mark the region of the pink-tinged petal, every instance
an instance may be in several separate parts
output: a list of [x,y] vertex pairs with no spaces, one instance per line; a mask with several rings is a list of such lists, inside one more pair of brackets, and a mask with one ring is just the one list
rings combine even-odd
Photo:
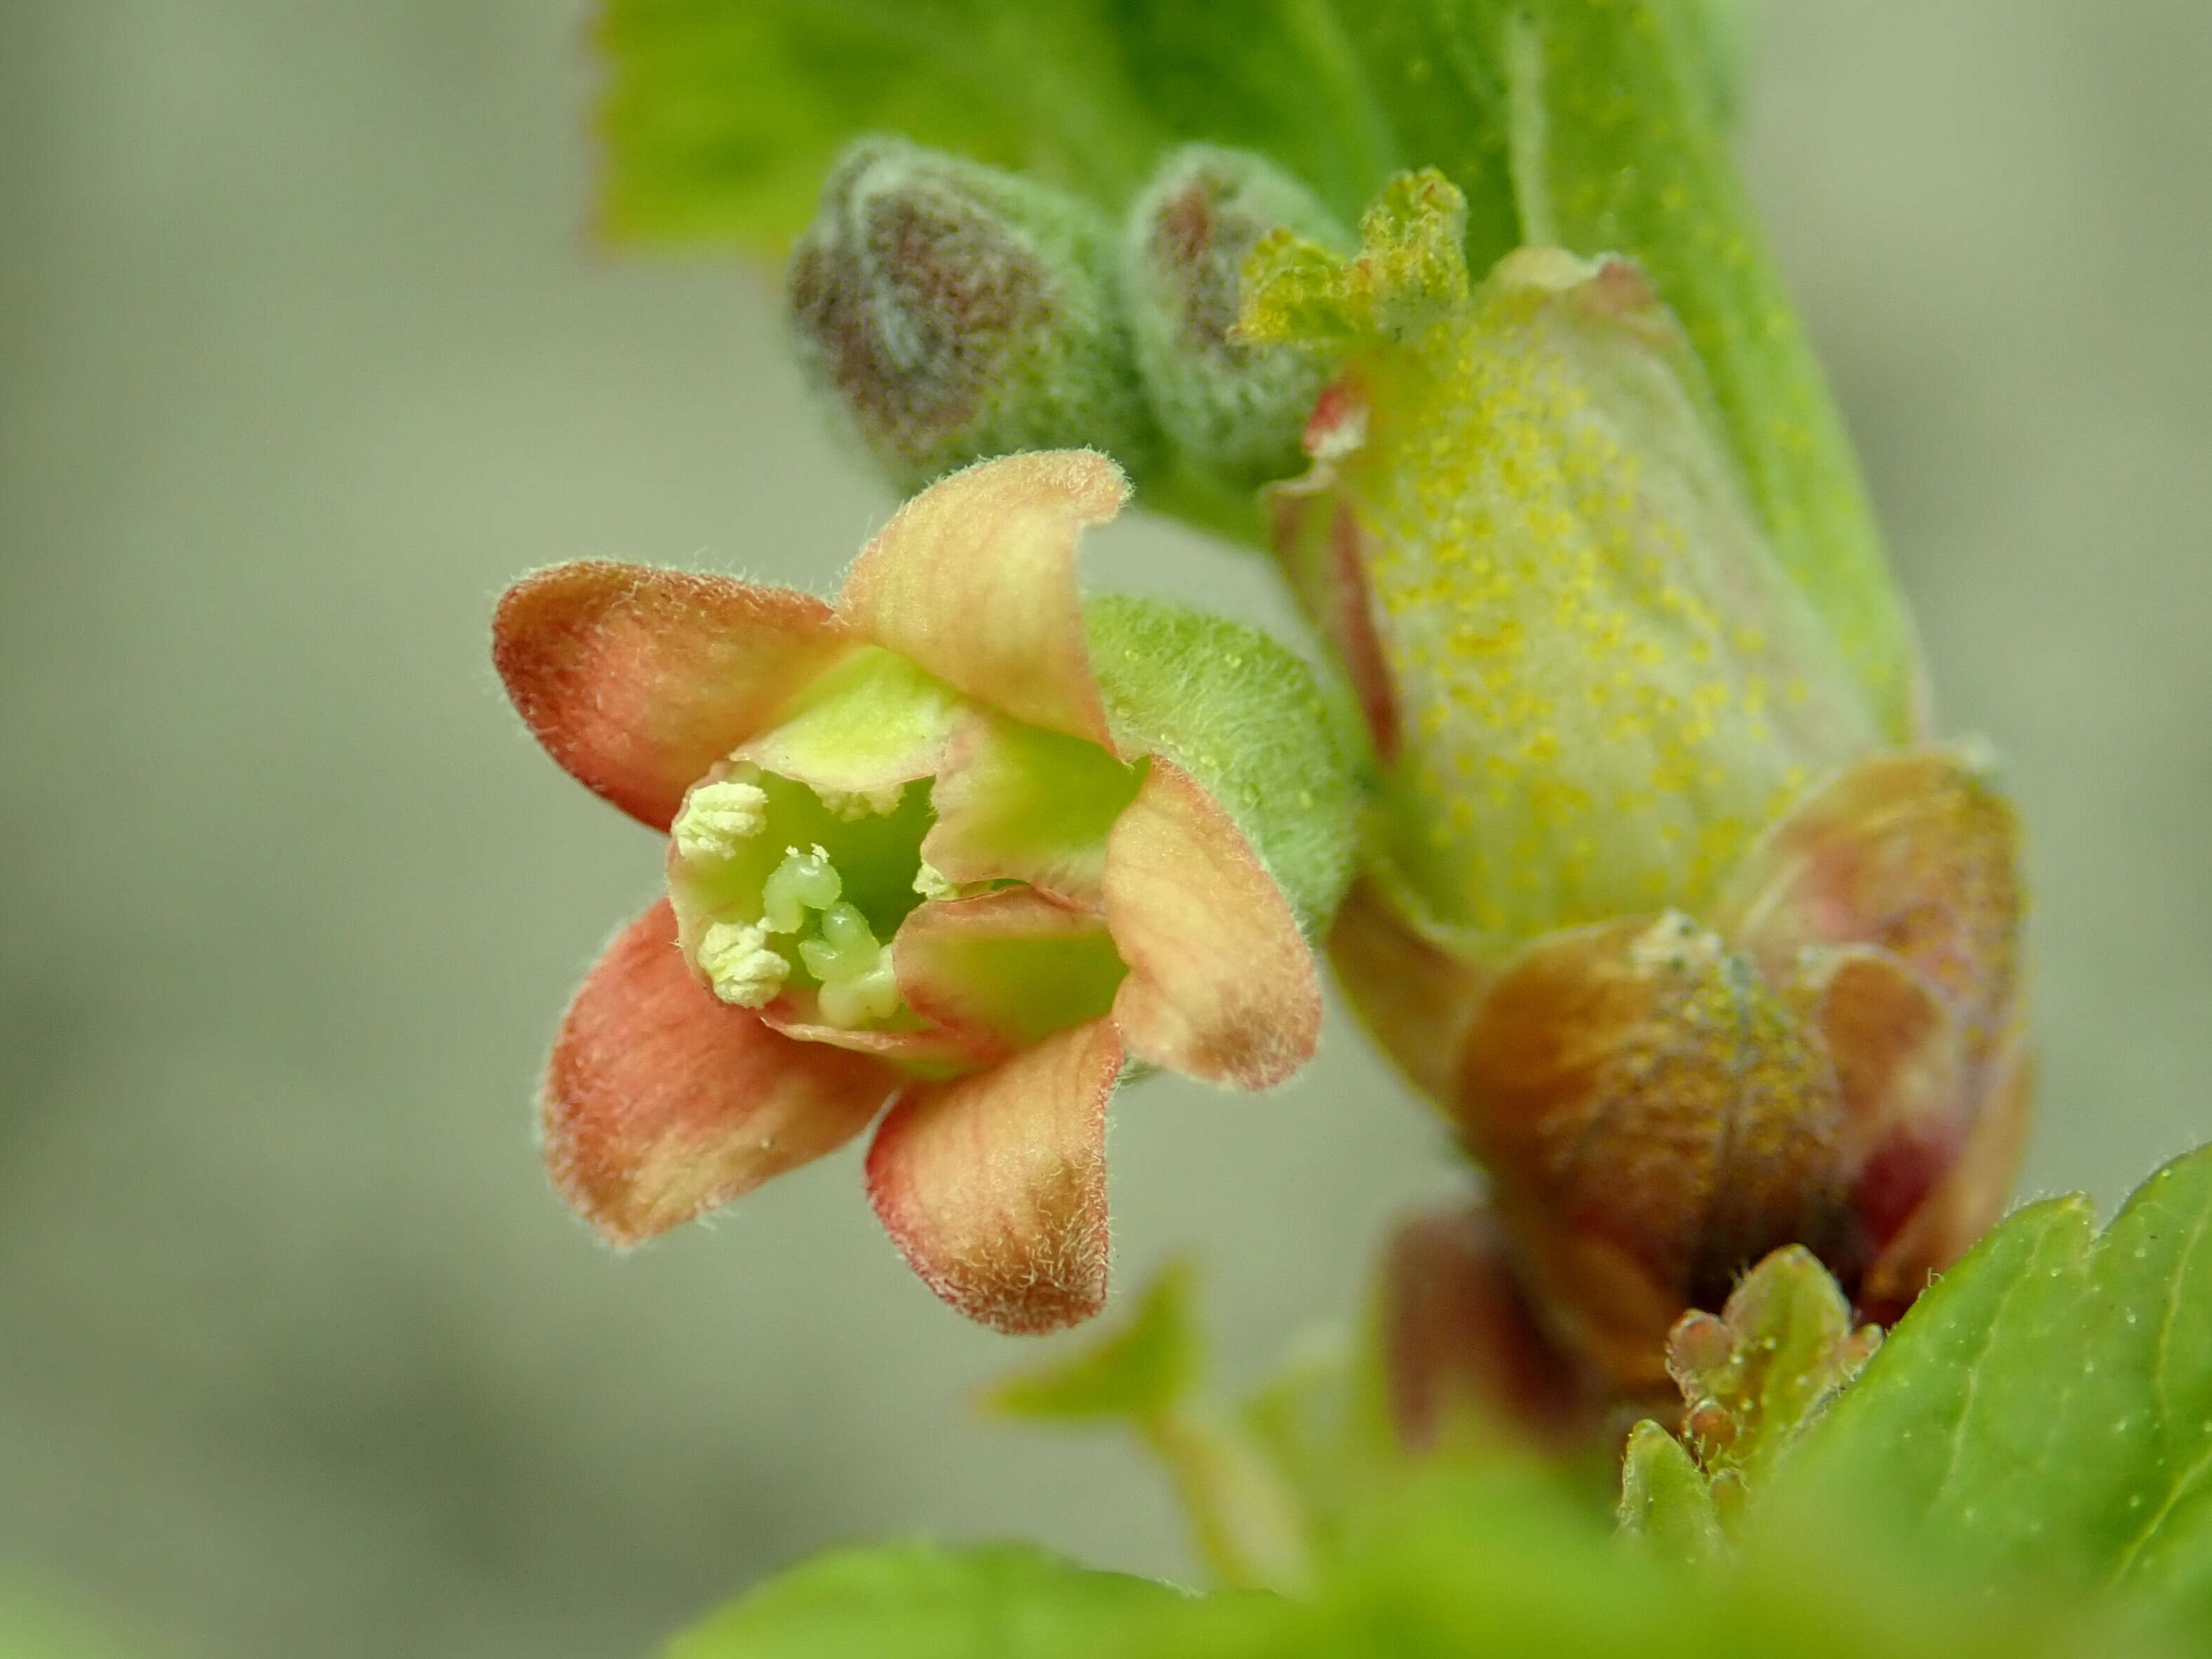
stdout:
[[1011,1334],[1042,1333],[1082,1322],[1103,1306],[1109,1261],[1104,1139],[1106,1110],[1124,1064],[1123,1047],[1109,1023],[1099,1020],[1059,1032],[988,1071],[948,1083],[917,1085],[897,1101],[875,1135],[866,1165],[869,1197],[894,1243],[931,1290],[968,1317]]
[[734,757],[822,793],[871,793],[933,775],[945,769],[953,755],[974,745],[969,732],[991,717],[905,659],[875,647],[862,647],[823,676],[768,730],[740,746]]
[[1018,886],[968,897],[926,902],[906,918],[894,940],[894,962],[902,994],[915,1013],[1004,1054],[1068,1026],[1106,1015],[1126,971],[1113,946],[1103,914],[1057,899],[1032,887]]
[[1768,832],[1732,878],[1716,926],[1778,979],[1790,974],[1806,946],[1864,944],[1887,950],[1944,996],[1955,1012],[1970,1061],[1987,1053],[2004,1030],[2018,981],[2018,942],[2026,900],[2019,869],[2019,827],[2011,808],[1972,759],[1950,750],[1928,749],[1883,754],[1850,766],[1810,793]]
[[1843,1108],[1830,1059],[1790,1003],[1712,933],[1672,915],[1628,918],[1540,937],[1507,963],[1467,1032],[1454,1115],[1468,1145],[1492,1175],[1493,1199],[1516,1237],[1525,1275],[1561,1337],[1605,1367],[1622,1387],[1646,1386],[1664,1378],[1659,1345],[1686,1305],[1717,1306],[1741,1268],[1786,1243],[1806,1243],[1832,1261],[1850,1255],[1855,1227],[1842,1161]]
[[797,592],[713,575],[604,562],[566,564],[523,579],[503,595],[494,623],[494,662],[517,709],[549,753],[579,781],[630,815],[657,829],[666,830],[689,788],[715,763],[768,724],[783,705],[854,645],[823,601]]
[[1972,1127],[1948,1170],[1867,1270],[1857,1296],[1866,1317],[1893,1324],[1933,1278],[1964,1255],[2002,1215],[2024,1151],[2030,1119],[2033,1066],[2022,1023],[2016,1018],[1999,1040],[1984,1073],[1984,1090]]
[[1110,459],[1087,450],[1020,453],[973,465],[936,483],[904,505],[852,568],[837,605],[841,617],[860,634],[913,660],[957,690],[1033,725],[1105,744],[1109,730],[1085,645],[1076,580],[1077,542],[1083,528],[1114,519],[1128,492],[1127,481]]
[[544,1152],[555,1183],[574,1207],[613,1243],[632,1245],[741,1195],[770,1177],[830,1152],[863,1129],[896,1086],[896,1075],[878,1060],[836,1049],[794,1042],[770,1030],[752,1012],[724,1005],[697,983],[675,945],[675,921],[665,900],[656,903],[617,935],[586,979],[567,1014],[550,1057],[542,1106]]
[[1182,769],[1155,757],[1134,801],[1117,820],[1109,837],[1103,884],[1107,924],[1129,973],[1115,998],[1113,1018],[1133,1055],[1194,1077],[1243,1089],[1266,1089],[1285,1081],[1312,1055],[1320,1036],[1322,1004],[1316,969],[1285,896],[1224,809]]
[[1808,1010],[1833,1064],[1844,1109],[1841,1156],[1852,1182],[1853,1204],[1870,1251],[1881,1249],[1948,1170],[1971,1126],[1974,1107],[1956,1023],[1942,994],[1887,951],[1865,945],[1808,951]]

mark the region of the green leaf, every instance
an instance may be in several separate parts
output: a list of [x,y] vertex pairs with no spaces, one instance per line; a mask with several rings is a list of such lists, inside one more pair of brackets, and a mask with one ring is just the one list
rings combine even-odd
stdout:
[[1250,1597],[1189,1603],[1132,1628],[1097,1650],[1098,1659],[2110,1659],[2142,1651],[2106,1619],[2021,1596],[2000,1604],[1933,1587],[1909,1564],[1839,1551],[1828,1534],[1801,1539],[1739,1571],[1690,1573],[1621,1548],[1576,1510],[1531,1482],[1494,1477],[1431,1483],[1369,1523],[1310,1595],[1290,1601]]
[[1997,1600],[1931,1579],[1924,1559],[1860,1553],[1848,1516],[1827,1515],[1809,1532],[1766,1540],[1740,1566],[1691,1572],[1620,1547],[1583,1511],[1528,1473],[1431,1479],[1370,1512],[1309,1593],[1291,1599],[1246,1591],[1189,1598],[1146,1581],[1083,1571],[1036,1551],[1002,1547],[958,1551],[910,1544],[831,1554],[770,1581],[672,1645],[666,1659],[2147,1659],[2161,1651],[2106,1607],[2063,1603],[2032,1589]]
[[1180,1593],[1148,1580],[1080,1568],[1042,1551],[1016,1545],[953,1549],[927,1543],[907,1543],[850,1550],[817,1558],[752,1590],[669,1644],[665,1659],[1040,1659],[1074,1652],[1158,1608],[1178,1602]]
[[1169,145],[1199,138],[1261,150],[1290,167],[1348,219],[1395,162],[1383,121],[1327,0],[1252,0],[1200,6],[1180,0],[611,0],[599,35],[611,72],[600,116],[608,149],[605,214],[617,234],[682,239],[735,239],[766,253],[778,252],[811,216],[814,191],[831,156],[855,133],[884,129],[1003,167],[1024,168],[1118,209]]
[[2018,1212],[1920,1298],[1854,1386],[1814,1431],[1777,1485],[1782,1520],[1832,1502],[1875,1499],[1920,1536],[2008,1576],[2143,1593],[2164,1600],[2212,1631],[2212,1148],[2171,1163],[2140,1188],[2100,1237],[2087,1200],[2075,1195]]
[[1707,69],[1711,94],[1721,121],[1732,129],[1741,116],[1753,52],[1754,0],[1691,0],[1690,15]]

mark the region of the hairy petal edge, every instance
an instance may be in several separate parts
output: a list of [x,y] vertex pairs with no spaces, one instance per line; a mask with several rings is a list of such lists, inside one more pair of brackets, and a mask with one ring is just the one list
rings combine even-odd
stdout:
[[1105,716],[1085,641],[1074,568],[1080,531],[1114,519],[1129,491],[1127,480],[1110,459],[1091,451],[1025,452],[952,473],[905,504],[860,556],[846,578],[838,612],[858,633],[914,661],[959,691],[1033,725],[1111,747]]
[[915,1085],[900,1097],[877,1132],[866,1164],[869,1197],[892,1240],[920,1277],[944,1300],[971,1319],[1010,1334],[1041,1333],[1082,1322],[1104,1305],[1109,1261],[1104,1135],[1107,1109],[1124,1065],[1122,1043],[1109,1021],[1095,1020],[1054,1034],[989,1070],[946,1083]]
[[665,831],[690,788],[717,762],[769,724],[785,703],[854,645],[825,603],[807,594],[720,576],[605,562],[562,565],[521,580],[501,598],[494,622],[494,662],[518,711],[550,755],[586,787],[652,828]]
[[1312,1056],[1318,1042],[1323,1010],[1316,963],[1281,890],[1224,810],[1184,770],[1156,756],[1134,801],[1117,819],[1109,839],[1104,881],[1105,916],[1116,948],[1130,971],[1115,997],[1113,1017],[1134,1056],[1186,1074],[1247,1091],[1283,1083]]
[[896,1086],[896,1074],[874,1058],[783,1037],[749,1011],[723,1005],[695,980],[675,944],[675,919],[665,899],[654,904],[617,935],[587,977],[565,1018],[550,1057],[542,1103],[544,1153],[556,1186],[600,1233],[617,1245],[631,1246],[741,1195],[769,1178],[830,1152],[862,1130]]

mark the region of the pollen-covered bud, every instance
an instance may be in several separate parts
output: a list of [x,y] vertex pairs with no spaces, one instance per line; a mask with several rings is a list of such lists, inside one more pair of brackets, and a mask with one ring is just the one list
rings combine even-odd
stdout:
[[1466,954],[1492,960],[1540,933],[1632,913],[1705,907],[1756,836],[1816,778],[1877,744],[1871,705],[1820,617],[1775,558],[1707,408],[1709,392],[1681,329],[1632,262],[1523,247],[1472,284],[1460,250],[1462,203],[1439,175],[1398,179],[1364,222],[1363,250],[1349,261],[1282,235],[1256,252],[1245,330],[1263,337],[1333,342],[1346,358],[1306,433],[1314,471],[1272,492],[1277,541],[1297,582],[1358,683],[1383,770],[1373,860],[1377,880],[1418,927]]
[[1302,465],[1299,437],[1327,375],[1326,359],[1291,344],[1247,342],[1236,329],[1243,305],[1242,271],[1248,254],[1269,233],[1285,229],[1326,247],[1349,249],[1352,239],[1303,185],[1256,154],[1200,145],[1173,154],[1131,208],[1122,248],[1122,282],[1138,366],[1162,428],[1186,463],[1213,482],[1245,489],[1293,474]]
[[1085,201],[1043,185],[889,137],[867,137],[853,144],[827,179],[816,220],[793,250],[787,297],[801,365],[896,487],[908,491],[981,457],[1077,444],[1105,449],[1133,471],[1146,468],[1158,445],[1138,380],[1115,289],[1112,224]]

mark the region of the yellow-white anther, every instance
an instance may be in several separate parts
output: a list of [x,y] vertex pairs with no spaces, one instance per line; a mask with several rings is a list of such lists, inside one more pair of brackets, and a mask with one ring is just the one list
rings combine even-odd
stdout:
[[839,902],[842,882],[823,848],[817,844],[806,852],[787,847],[785,860],[768,878],[763,889],[763,924],[769,932],[785,933],[796,933],[805,925],[806,910],[826,910]]
[[960,888],[924,860],[920,865],[912,884],[912,890],[927,900],[939,900],[960,896]]
[[750,1008],[762,1008],[781,991],[791,969],[789,961],[766,944],[767,930],[757,924],[719,922],[709,925],[701,938],[696,955],[698,969],[706,975],[715,995],[724,1002]]
[[801,941],[798,949],[807,968],[822,982],[817,1004],[823,1023],[851,1030],[890,1017],[901,1003],[889,945],[878,945],[862,915],[851,904],[840,902],[823,912],[820,938]]
[[814,792],[830,812],[844,822],[854,822],[873,816],[887,816],[898,810],[906,786],[901,781],[880,788],[848,791],[817,789]]
[[732,778],[696,787],[690,793],[671,830],[680,855],[686,860],[723,860],[733,856],[741,842],[758,834],[765,825],[768,799],[763,790],[752,784]]

